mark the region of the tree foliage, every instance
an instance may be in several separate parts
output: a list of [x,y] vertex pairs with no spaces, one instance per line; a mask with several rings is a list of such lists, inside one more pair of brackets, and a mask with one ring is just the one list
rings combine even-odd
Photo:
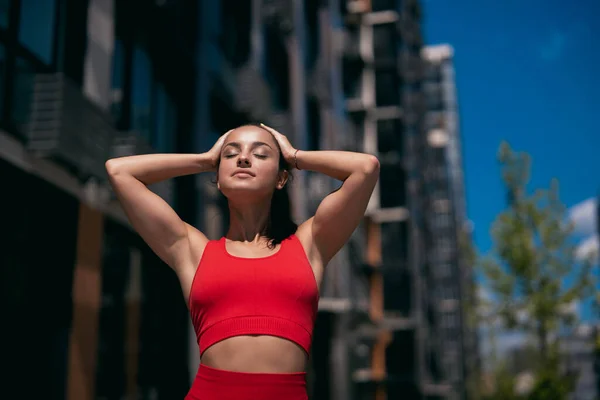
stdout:
[[[566,329],[576,323],[576,315],[570,311],[573,305],[593,294],[593,285],[591,269],[591,262],[577,260],[575,243],[571,239],[572,227],[567,221],[566,208],[560,200],[558,182],[554,179],[548,188],[528,192],[531,162],[529,154],[516,152],[506,143],[502,143],[497,156],[502,169],[502,178],[506,188],[507,208],[498,215],[492,226],[491,233],[494,245],[491,253],[481,261],[481,267],[486,283],[494,298],[492,315],[505,329],[521,331],[534,338],[537,346],[538,368],[536,372],[536,384],[530,396],[535,394],[535,399],[562,399],[563,389],[569,386],[571,380],[564,377],[559,379],[557,337],[561,329]],[[559,397],[546,397],[547,387],[551,387]]]

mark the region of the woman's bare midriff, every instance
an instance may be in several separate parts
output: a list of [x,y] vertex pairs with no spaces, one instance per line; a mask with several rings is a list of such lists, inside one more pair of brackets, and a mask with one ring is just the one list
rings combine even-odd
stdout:
[[307,364],[308,357],[303,348],[288,340],[278,337],[263,335],[247,335],[228,338],[217,343],[205,350],[201,357],[201,363],[209,367],[218,369],[238,372],[261,373],[285,373],[304,372]]

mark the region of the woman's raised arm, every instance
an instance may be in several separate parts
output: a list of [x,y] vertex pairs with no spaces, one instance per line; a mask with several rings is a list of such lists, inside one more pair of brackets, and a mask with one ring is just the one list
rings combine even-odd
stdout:
[[339,151],[299,151],[293,148],[285,136],[273,129],[265,126],[275,137],[279,143],[286,161],[296,168],[322,173],[343,182],[340,188],[324,198],[320,204],[314,216],[300,226],[298,232],[309,232],[324,266],[340,250],[350,237],[363,217],[370,198],[379,177],[379,161],[375,156],[362,153]]
[[146,187],[151,184],[176,177],[215,170],[219,159],[219,153],[224,141],[225,133],[209,152],[201,154],[149,154],[110,159],[105,163],[110,182],[124,211],[133,227],[154,252],[168,265],[176,270],[190,262],[196,262],[193,252],[204,248],[207,241],[205,235],[182,220],[167,202]]

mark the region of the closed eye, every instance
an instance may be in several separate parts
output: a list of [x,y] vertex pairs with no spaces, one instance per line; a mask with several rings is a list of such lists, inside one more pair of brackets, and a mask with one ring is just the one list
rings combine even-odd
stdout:
[[225,157],[224,158],[228,159],[232,158],[236,156],[236,154],[227,154],[223,156]]
[[256,157],[260,159],[265,159],[269,156],[260,154],[255,154],[255,158]]

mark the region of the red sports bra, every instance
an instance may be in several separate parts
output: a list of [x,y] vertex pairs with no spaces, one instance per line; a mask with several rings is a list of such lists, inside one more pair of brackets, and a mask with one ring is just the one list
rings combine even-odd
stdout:
[[279,250],[271,255],[259,258],[244,258],[231,255],[226,251],[226,241],[224,237],[217,241],[209,241],[198,266],[191,287],[189,299],[190,313],[197,337],[200,354],[213,344],[230,337],[242,335],[270,335],[284,338],[294,342],[309,352],[318,307],[319,293],[315,277],[303,247],[296,236],[292,235],[281,243]]

